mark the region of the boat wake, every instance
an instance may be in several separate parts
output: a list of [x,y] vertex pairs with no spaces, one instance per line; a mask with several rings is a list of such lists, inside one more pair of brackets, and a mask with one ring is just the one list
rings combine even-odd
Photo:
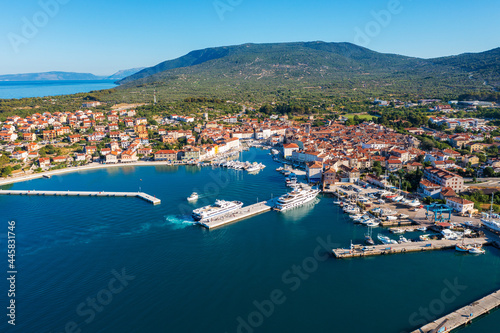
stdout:
[[165,216],[165,218],[166,224],[174,226],[175,229],[180,229],[188,227],[196,224],[196,223],[190,216],[186,216],[168,215],[169,216]]

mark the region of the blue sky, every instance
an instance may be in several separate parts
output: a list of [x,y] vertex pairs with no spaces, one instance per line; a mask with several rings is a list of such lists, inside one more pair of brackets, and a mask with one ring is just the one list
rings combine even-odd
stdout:
[[109,75],[121,69],[154,65],[162,61],[175,58],[197,49],[250,42],[258,43],[320,40],[330,42],[350,42],[360,44],[376,51],[426,58],[489,50],[500,46],[499,0],[468,0],[444,1],[416,0],[353,0],[349,1],[247,0],[123,0],[119,1],[77,0],[25,0],[20,1],[4,1],[0,13],[0,74],[54,71],[90,72],[99,75]]

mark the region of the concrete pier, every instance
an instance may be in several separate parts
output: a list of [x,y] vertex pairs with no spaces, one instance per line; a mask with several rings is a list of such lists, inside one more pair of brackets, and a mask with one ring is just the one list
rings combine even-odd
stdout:
[[[431,240],[429,241],[425,241],[396,244],[388,244],[369,246],[356,246],[352,249],[333,249],[332,252],[337,259],[347,258],[362,257],[380,255],[401,253],[418,252],[455,248],[456,243],[461,243],[461,240]],[[467,239],[463,242],[467,245],[476,244],[480,244],[484,245],[489,242],[484,238],[475,238],[473,239]],[[373,240],[377,240],[375,236]]]
[[0,190],[0,195],[20,195],[43,196],[86,196],[109,197],[137,197],[156,205],[161,203],[161,200],[151,195],[147,194],[143,192],[124,192],[84,191],[48,191],[26,190]]
[[449,332],[460,327],[468,324],[475,319],[483,315],[487,314],[492,310],[500,306],[500,289],[491,294],[480,299],[447,315],[428,324],[411,333],[444,333]]
[[259,202],[255,204],[243,207],[236,211],[225,216],[220,217],[214,220],[206,221],[199,221],[198,223],[203,226],[209,229],[220,227],[255,215],[269,211],[275,206],[276,199],[269,199],[271,200]]

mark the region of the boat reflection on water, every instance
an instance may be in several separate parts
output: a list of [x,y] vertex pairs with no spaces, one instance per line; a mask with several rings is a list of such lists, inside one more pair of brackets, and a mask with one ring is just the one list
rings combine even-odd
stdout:
[[297,207],[289,209],[284,212],[279,214],[279,218],[287,221],[294,222],[301,221],[301,220],[312,212],[315,205],[320,202],[320,199],[316,197],[312,200]]

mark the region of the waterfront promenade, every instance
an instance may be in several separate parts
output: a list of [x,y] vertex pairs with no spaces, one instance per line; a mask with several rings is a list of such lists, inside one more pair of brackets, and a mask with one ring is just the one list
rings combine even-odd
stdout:
[[[83,166],[71,167],[49,171],[46,171],[38,173],[25,174],[6,178],[0,178],[0,186],[42,178],[44,177],[49,178],[56,175],[75,172],[112,168],[142,166],[172,166],[191,165],[189,163],[178,161],[173,163],[166,161],[138,161],[135,162],[107,164],[99,163],[91,163]],[[211,160],[215,158],[223,159],[237,154],[241,152],[243,148],[223,154],[199,162],[211,162]]]
[[236,211],[230,214],[207,221],[203,221],[197,222],[201,225],[209,229],[217,228],[255,215],[269,211],[275,206],[276,199],[271,199],[267,201],[258,202],[258,203],[243,207]]
[[151,195],[147,194],[143,192],[125,192],[85,191],[47,191],[25,190],[0,190],[0,195],[17,195],[40,196],[85,196],[108,197],[137,197],[156,205],[160,204],[161,200]]

